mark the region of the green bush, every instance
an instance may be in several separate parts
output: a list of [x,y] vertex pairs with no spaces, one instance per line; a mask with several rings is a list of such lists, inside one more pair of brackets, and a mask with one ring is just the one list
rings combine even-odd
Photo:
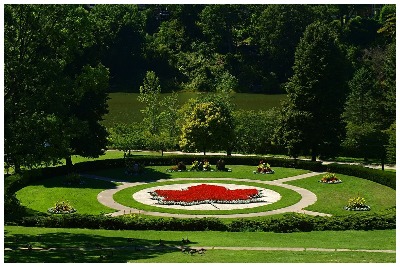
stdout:
[[387,172],[380,170],[363,167],[362,166],[350,165],[334,163],[327,165],[327,169],[332,172],[353,176],[365,179],[384,185],[396,190],[396,173],[392,172]]
[[285,215],[281,218],[276,218],[260,220],[240,219],[227,223],[217,218],[198,218],[190,219],[168,218],[144,218],[140,216],[133,215],[115,217],[96,215],[70,214],[60,215],[24,217],[18,224],[22,226],[35,227],[78,228],[120,230],[146,230],[169,231],[206,231],[204,230],[239,232],[252,231],[275,232],[285,233],[292,232],[303,232],[332,230],[336,231],[355,230],[375,230],[396,229],[396,214],[395,209],[379,213],[363,214],[356,214],[345,216],[334,216],[330,217],[312,216],[295,213],[290,213]]

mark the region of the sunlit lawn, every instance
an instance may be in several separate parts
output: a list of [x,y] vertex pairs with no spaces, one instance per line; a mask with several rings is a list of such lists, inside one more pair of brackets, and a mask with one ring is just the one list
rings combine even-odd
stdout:
[[[389,250],[396,250],[396,230],[358,231],[333,231],[286,233],[243,232],[219,232],[209,231],[199,232],[177,231],[160,231],[104,230],[53,228],[33,228],[10,226],[5,226],[5,235],[4,244],[5,248],[25,247],[29,242],[33,247],[54,248],[64,248],[64,250],[36,251],[31,252],[18,250],[14,251],[5,251],[5,262],[189,262],[207,262],[211,263],[226,262],[240,262],[244,263],[257,262],[284,262],[288,263],[295,262],[395,262],[395,253],[340,252],[336,251],[325,252],[301,251],[274,251],[208,250],[203,256],[197,255],[191,256],[178,251],[157,249],[160,238],[168,246],[180,246],[182,238],[188,238],[191,242],[190,246],[203,247],[262,247],[348,249]],[[100,259],[101,255],[110,255],[110,250],[99,247],[112,248],[114,256]],[[148,249],[135,250],[134,246]],[[72,250],[67,248],[80,248],[83,250]]]

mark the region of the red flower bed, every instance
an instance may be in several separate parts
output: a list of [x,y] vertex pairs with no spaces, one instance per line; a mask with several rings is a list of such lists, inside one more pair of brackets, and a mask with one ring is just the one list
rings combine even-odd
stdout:
[[231,190],[221,186],[205,184],[200,184],[202,185],[191,186],[186,189],[182,190],[156,190],[151,194],[154,196],[161,197],[163,202],[184,202],[188,203],[197,202],[227,202],[239,200],[249,200],[260,197],[257,189],[239,189]]

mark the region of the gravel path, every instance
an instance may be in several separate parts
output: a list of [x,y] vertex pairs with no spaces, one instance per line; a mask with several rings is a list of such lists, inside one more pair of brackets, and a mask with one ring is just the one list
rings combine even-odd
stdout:
[[[250,182],[271,185],[283,187],[296,192],[302,196],[301,200],[295,204],[290,206],[274,210],[262,212],[241,214],[217,215],[203,215],[181,214],[174,214],[170,213],[146,211],[128,207],[118,203],[113,200],[113,195],[120,190],[139,185],[148,184],[144,182],[129,182],[121,180],[117,181],[106,177],[98,177],[100,176],[81,174],[85,177],[109,181],[122,182],[122,184],[113,189],[108,189],[103,191],[98,194],[97,198],[100,203],[117,211],[107,215],[116,216],[127,214],[137,214],[166,217],[187,218],[213,217],[222,218],[242,218],[262,216],[293,212],[316,216],[331,216],[330,214],[308,211],[304,209],[317,201],[316,195],[309,190],[292,185],[284,184],[286,182],[314,176],[322,174],[318,172],[312,172],[296,176],[270,181],[263,181],[247,179],[227,178],[218,178],[218,180]],[[157,182],[191,180],[195,181],[208,180],[212,178],[177,178],[173,179],[163,179],[157,180]]]

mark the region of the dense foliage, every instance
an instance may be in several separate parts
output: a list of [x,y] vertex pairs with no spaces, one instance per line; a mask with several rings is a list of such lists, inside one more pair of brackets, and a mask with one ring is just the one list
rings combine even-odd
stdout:
[[[395,43],[395,5],[249,5],[5,5],[4,19],[5,61],[5,144],[5,163],[19,172],[21,166],[29,168],[44,164],[49,165],[63,158],[71,165],[70,155],[76,154],[88,157],[97,157],[108,145],[126,151],[134,149],[149,149],[154,150],[179,149],[205,151],[222,150],[249,153],[286,153],[292,156],[311,155],[313,159],[344,154],[393,162],[395,158]],[[106,130],[100,121],[107,112],[107,92],[140,92],[139,100],[146,106],[143,110],[144,120],[140,125],[118,125]],[[230,92],[288,93],[288,101],[281,109],[264,113],[235,111],[228,98]],[[177,94],[166,98],[160,97],[161,89],[165,92],[191,91],[216,93],[220,97],[193,105],[196,116],[178,112]],[[201,116],[206,117],[211,121],[202,121]],[[264,117],[256,124],[256,117]]]
[[324,231],[331,230],[335,231],[356,230],[375,230],[396,229],[396,215],[394,210],[389,210],[385,212],[369,214],[356,214],[347,216],[317,217],[291,213],[286,215],[282,218],[272,219],[256,220],[242,219],[234,220],[230,223],[226,223],[217,218],[199,218],[193,219],[161,218],[155,219],[138,216],[122,216],[116,217],[74,214],[73,215],[49,216],[40,216],[24,217],[19,224],[20,226],[37,227],[62,228],[80,228],[97,229],[120,230],[146,230],[169,231],[228,231],[232,232],[251,231],[276,232],[282,233],[295,232]]

